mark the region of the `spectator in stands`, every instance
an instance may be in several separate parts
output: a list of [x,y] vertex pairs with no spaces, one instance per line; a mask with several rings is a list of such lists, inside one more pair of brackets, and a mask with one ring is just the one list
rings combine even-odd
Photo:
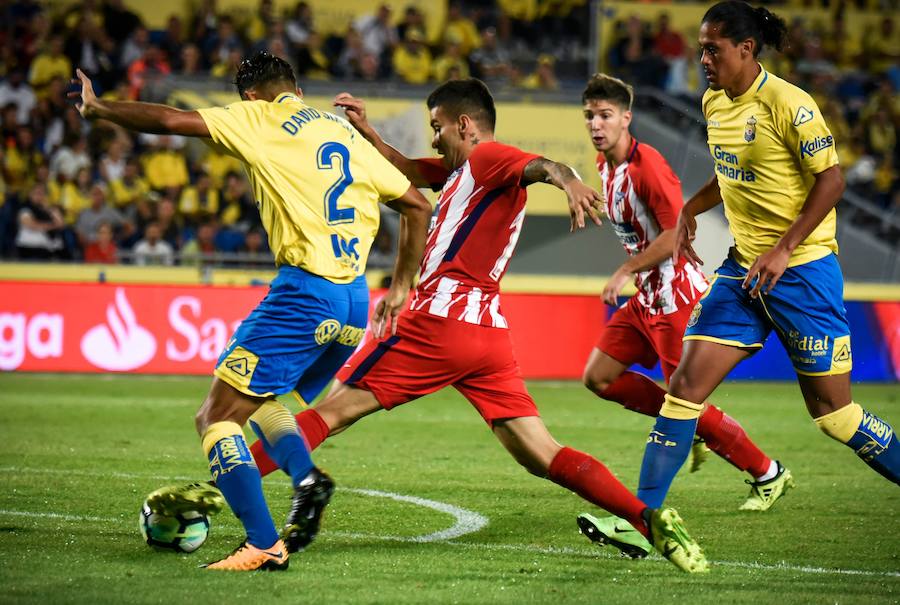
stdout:
[[114,60],[111,55],[114,51],[114,43],[106,37],[105,32],[94,19],[87,15],[83,15],[78,21],[77,26],[66,41],[64,51],[72,65],[77,66],[86,73],[98,79],[102,89],[109,87],[117,79]]
[[555,90],[559,89],[559,83],[554,70],[554,56],[547,54],[543,54],[538,57],[534,71],[519,82],[520,87],[533,90]]
[[663,85],[668,69],[663,59],[653,53],[653,40],[650,36],[643,21],[633,14],[626,22],[624,32],[613,46],[610,52],[610,60],[615,69],[617,75],[621,76],[624,80],[638,84],[659,87]]
[[204,222],[217,215],[219,207],[219,192],[212,185],[212,178],[207,173],[200,173],[197,177],[195,184],[184,188],[179,199],[178,209],[180,213],[186,220],[188,224],[194,225]]
[[184,36],[184,24],[179,16],[173,14],[168,18],[166,27],[159,44],[160,48],[164,54],[173,71],[179,72],[183,71],[183,50],[187,42]]
[[509,53],[503,45],[499,42],[496,29],[490,26],[481,33],[482,45],[472,53],[470,57],[475,71],[475,76],[488,82],[506,80],[509,76],[511,62]]
[[232,18],[227,15],[223,15],[218,21],[215,33],[207,40],[202,48],[205,54],[208,56],[210,64],[228,63],[230,53],[237,51],[243,55],[243,43],[236,30]]
[[83,169],[88,169],[92,166],[90,158],[87,152],[87,138],[75,133],[68,133],[65,138],[62,145],[52,156],[50,160],[50,172],[52,178],[58,178],[65,181],[71,181],[75,179],[77,173]]
[[141,60],[150,44],[150,39],[149,30],[143,26],[138,26],[125,41],[122,47],[119,59],[119,65],[121,69],[126,70],[136,61]]
[[285,32],[292,46],[296,49],[301,48],[307,44],[310,35],[315,31],[313,23],[313,13],[307,2],[300,1],[296,3],[293,11],[290,17],[285,24]]
[[170,188],[179,189],[189,183],[187,164],[185,155],[175,149],[177,143],[172,136],[162,135],[150,138],[153,145],[152,150],[143,156],[143,170],[148,183],[151,189],[159,191]]
[[181,48],[180,59],[178,63],[179,66],[177,70],[180,75],[185,76],[198,76],[205,75],[205,72],[202,72],[202,59],[199,48],[194,43],[188,43]]
[[76,174],[74,180],[65,182],[62,187],[60,197],[60,205],[63,211],[66,224],[73,225],[81,211],[90,206],[90,197],[91,175],[90,168],[86,166],[79,169]]
[[891,16],[884,16],[876,33],[872,36],[867,36],[864,40],[864,50],[870,69],[877,74],[881,74],[900,63],[900,32],[896,31],[894,20]]
[[193,38],[202,51],[207,62],[207,66],[212,65],[213,61],[209,60],[208,55],[213,48],[210,44],[217,30],[219,21],[219,17],[216,11],[216,0],[202,0],[201,5],[192,22],[191,30],[193,33]]
[[232,81],[237,73],[240,64],[243,58],[243,50],[239,48],[233,48],[226,56],[224,60],[213,65],[210,71],[210,75],[216,78]]
[[226,176],[231,172],[238,174],[242,173],[243,168],[240,162],[235,158],[229,155],[222,153],[214,147],[209,147],[201,165],[202,171],[210,175],[213,187],[220,189],[225,186]]
[[149,84],[155,83],[171,73],[171,69],[164,55],[157,45],[151,43],[146,48],[141,58],[131,63],[127,70],[127,75],[130,88],[130,96],[132,100],[140,100],[143,89]]
[[133,252],[134,256],[134,261],[136,265],[163,265],[170,266],[174,264],[174,250],[172,246],[161,237],[161,232],[159,224],[154,221],[147,225],[143,238],[135,245]]
[[60,206],[61,200],[61,187],[57,181],[50,178],[49,166],[45,163],[42,163],[35,168],[33,183],[29,188],[29,191],[35,184],[40,184],[44,186],[46,190],[48,203],[51,207],[56,206]]
[[384,221],[382,221],[371,248],[367,262],[367,268],[372,269],[388,269],[393,268],[397,253],[394,243],[395,237],[390,228]]
[[362,55],[366,52],[364,48],[361,36],[353,27],[350,27],[347,32],[343,41],[343,46],[340,52],[336,66],[337,75],[344,78],[349,78],[354,77],[358,72],[358,68]]
[[90,206],[79,213],[75,226],[75,230],[80,244],[83,249],[96,240],[100,226],[104,224],[110,225],[119,238],[125,239],[132,233],[132,227],[120,212],[106,203],[106,186],[99,181],[91,186],[89,192]]
[[95,240],[86,246],[84,252],[84,261],[87,263],[110,264],[118,264],[118,249],[114,239],[114,234],[111,225],[107,223],[102,223],[97,230]]
[[22,29],[21,35],[18,39],[20,56],[16,57],[14,49],[6,64],[10,68],[20,68],[24,70],[47,44],[51,34],[51,21],[45,11],[40,11],[33,14],[26,27]]
[[246,27],[246,35],[250,42],[255,42],[272,37],[271,30],[278,20],[273,9],[273,5],[272,0],[260,0],[256,11],[251,17],[249,22]]
[[374,81],[378,79],[381,70],[379,57],[373,53],[365,50],[361,55],[358,62],[354,76],[357,79],[365,81]]
[[140,18],[126,7],[123,0],[105,0],[102,7],[102,13],[104,29],[107,36],[119,47],[126,40],[141,23]]
[[366,15],[359,18],[354,22],[353,27],[359,34],[362,42],[362,46],[365,51],[374,55],[378,58],[379,64],[387,61],[398,42],[396,30],[391,23],[391,7],[387,4],[381,4],[374,14]]
[[216,236],[218,231],[218,226],[214,218],[204,221],[197,226],[196,237],[187,242],[183,247],[181,251],[181,265],[206,265],[211,263],[214,255],[218,252],[215,243]]
[[461,51],[464,56],[467,56],[481,45],[481,39],[477,28],[474,22],[463,14],[461,2],[451,1],[448,6],[446,22],[443,32],[442,42],[446,46],[451,39],[458,40],[461,47]]
[[454,37],[448,37],[446,46],[443,54],[436,59],[433,65],[433,80],[441,82],[451,79],[460,79],[469,77],[469,69],[467,60],[463,55],[460,41]]
[[5,107],[10,104],[16,105],[16,123],[20,125],[24,125],[28,124],[31,118],[31,113],[35,109],[37,102],[37,98],[31,87],[25,82],[23,70],[19,69],[14,69],[8,73],[6,80],[0,83],[0,107]]
[[404,40],[406,36],[407,31],[411,29],[416,29],[423,32],[426,31],[426,26],[424,16],[420,10],[414,5],[408,5],[405,10],[403,18],[397,26],[396,31],[398,40]]
[[313,31],[306,38],[306,42],[297,50],[297,75],[299,79],[327,80],[329,76],[330,61],[324,49],[322,37],[318,33]]
[[47,87],[54,77],[59,77],[68,82],[74,72],[70,61],[63,53],[63,40],[61,36],[55,35],[49,39],[47,49],[37,55],[31,65],[28,80],[38,98],[44,97],[47,93]]
[[239,260],[239,265],[248,268],[273,268],[273,260],[267,246],[267,242],[263,229],[255,228],[248,231],[244,239],[243,245],[237,251],[244,257]]
[[846,22],[843,11],[836,11],[833,16],[830,32],[822,40],[823,51],[826,58],[833,64],[842,70],[854,68],[862,51],[860,36],[851,34],[846,28]]
[[38,167],[44,163],[44,156],[36,147],[32,129],[26,126],[19,126],[16,130],[16,135],[14,139],[8,139],[0,168],[2,168],[3,176],[8,192],[17,194],[29,188],[34,175]]
[[42,185],[38,184],[32,187],[27,200],[18,212],[18,231],[16,237],[17,256],[21,259],[49,260],[61,257],[64,247],[62,235],[64,224],[62,215],[58,209],[50,207],[47,200],[46,188]]
[[668,71],[665,86],[666,91],[672,94],[680,94],[689,92],[687,81],[687,47],[683,36],[678,32],[672,29],[670,25],[670,18],[668,13],[661,13],[658,19],[657,31],[653,41],[655,53],[663,59],[668,66]]
[[146,196],[149,191],[149,187],[146,181],[142,178],[141,174],[139,161],[135,158],[128,158],[125,162],[121,177],[110,181],[110,190],[112,201],[116,207],[123,208],[135,202],[138,198]]
[[157,200],[156,213],[156,222],[160,230],[161,236],[175,250],[180,249],[182,242],[184,222],[177,213],[175,200],[170,195],[165,194]]
[[401,80],[411,84],[423,84],[427,82],[431,72],[432,58],[430,52],[424,43],[424,34],[419,30],[411,29],[407,31],[405,41],[394,51],[393,60],[393,70]]
[[99,166],[99,173],[101,177],[105,182],[110,183],[122,179],[124,175],[127,159],[127,151],[128,147],[127,138],[121,137],[115,137],[110,141],[104,154],[100,157]]
[[156,201],[150,198],[152,196],[157,200],[156,194],[146,194],[136,198],[128,205],[121,209],[127,221],[134,227],[134,231],[133,235],[122,239],[120,243],[123,248],[131,248],[143,235],[146,230],[147,225],[156,220]]
[[225,183],[219,198],[220,202],[218,217],[222,227],[232,227],[239,231],[244,232],[249,229],[254,221],[259,222],[258,213],[248,193],[247,183],[239,172],[230,172],[226,175]]

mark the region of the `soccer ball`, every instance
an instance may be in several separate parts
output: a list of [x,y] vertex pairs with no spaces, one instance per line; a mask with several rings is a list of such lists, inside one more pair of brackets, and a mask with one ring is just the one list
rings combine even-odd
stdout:
[[159,550],[168,550],[187,553],[194,552],[204,543],[208,535],[210,525],[208,517],[204,514],[196,511],[187,511],[172,517],[159,514],[152,512],[145,501],[142,507],[139,522],[141,533],[147,545]]

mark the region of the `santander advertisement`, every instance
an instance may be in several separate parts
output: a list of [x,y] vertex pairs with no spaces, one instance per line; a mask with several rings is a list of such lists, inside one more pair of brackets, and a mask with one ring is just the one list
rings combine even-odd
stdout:
[[[266,287],[231,287],[0,282],[0,371],[113,372],[209,375],[233,331],[265,295]],[[604,305],[598,296],[578,295],[512,294],[503,295],[502,310],[509,322],[516,353],[524,377],[534,379],[580,379],[584,364],[614,308]],[[853,335],[853,381],[896,381],[900,376],[900,302],[871,302],[849,301],[845,304]],[[774,332],[763,350],[742,363],[729,376],[733,379],[795,380],[795,374]],[[653,378],[661,378],[658,368],[647,371]],[[373,305],[381,292],[372,292]]]
[[[0,282],[0,371],[122,372],[170,374],[210,374],[221,351],[237,326],[265,295],[266,287],[226,287]],[[509,295],[502,307],[514,330],[517,353],[524,375],[534,378],[577,378],[607,316],[600,300],[594,297],[559,297],[540,295]],[[574,299],[565,303],[566,314],[560,314],[560,298]],[[380,292],[373,292],[373,302]]]

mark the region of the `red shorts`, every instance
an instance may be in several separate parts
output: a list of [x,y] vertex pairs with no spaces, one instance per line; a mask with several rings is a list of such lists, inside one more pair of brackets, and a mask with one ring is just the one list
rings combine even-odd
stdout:
[[693,308],[692,304],[683,307],[674,313],[666,315],[660,314],[652,315],[638,301],[638,296],[632,296],[626,304],[616,310],[601,334],[596,348],[618,361],[627,366],[637,363],[646,368],[652,368],[659,359],[666,384],[680,361],[682,350],[682,339]]
[[539,415],[536,405],[527,391],[513,351],[509,330],[475,325],[433,316],[424,312],[407,312],[400,315],[397,334],[380,341],[370,341],[354,354],[337,374],[337,379],[346,384],[372,392],[382,407],[389,409],[451,385],[468,399],[490,426],[495,420]]

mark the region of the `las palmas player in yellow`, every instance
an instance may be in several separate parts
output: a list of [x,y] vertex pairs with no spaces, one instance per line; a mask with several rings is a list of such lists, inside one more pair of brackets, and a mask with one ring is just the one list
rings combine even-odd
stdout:
[[[870,466],[891,481],[900,482],[900,444],[891,426],[852,401],[850,384],[851,354],[849,327],[843,303],[843,279],[836,257],[835,206],[842,196],[844,182],[835,150],[835,141],[811,95],[763,69],[756,58],[764,44],[780,48],[786,32],[785,22],[764,8],[754,8],[742,1],[716,3],[704,16],[699,35],[701,61],[710,85],[703,99],[709,146],[715,165],[715,177],[683,206],[676,228],[675,254],[700,262],[692,247],[698,214],[722,203],[735,243],[713,283],[694,308],[685,333],[683,353],[644,453],[638,496],[650,506],[662,499],[688,454],[703,403],[737,363],[761,348],[774,328],[795,369],[806,406],[816,425],[827,435],[849,446]],[[755,484],[762,497],[774,497],[786,486],[775,477],[771,482]]]
[[[287,569],[289,553],[307,546],[317,534],[321,515],[335,487],[329,476],[314,467],[293,417],[274,397],[294,390],[307,402],[322,390],[360,342],[368,319],[368,290],[362,272],[379,223],[379,201],[401,212],[401,243],[391,289],[375,311],[374,328],[379,337],[394,320],[404,303],[423,250],[431,208],[420,192],[343,119],[304,104],[290,65],[264,52],[242,63],[235,81],[242,101],[220,108],[183,111],[163,105],[97,100],[88,77],[77,71],[81,86],[79,112],[88,119],[107,119],[133,130],[203,137],[244,163],[279,271],[265,298],[240,326],[217,362],[212,386],[195,419],[215,484],[245,528],[248,538],[230,555],[206,568],[228,570]],[[263,495],[259,473],[245,442],[241,428],[248,420],[268,453],[292,478],[295,489],[285,530],[279,538]],[[151,509],[166,514],[186,509],[214,511],[222,507],[220,492],[208,484],[157,489],[149,498]]]

